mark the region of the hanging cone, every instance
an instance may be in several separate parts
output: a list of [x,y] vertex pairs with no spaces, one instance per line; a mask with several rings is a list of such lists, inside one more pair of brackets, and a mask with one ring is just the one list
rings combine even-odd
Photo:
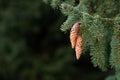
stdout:
[[80,27],[81,27],[79,22],[78,22],[76,23],[75,23],[71,29],[70,35],[71,47],[74,48],[75,48],[77,37],[78,33],[80,29]]
[[78,60],[80,58],[82,51],[82,36],[78,35],[75,48],[76,54],[76,59]]

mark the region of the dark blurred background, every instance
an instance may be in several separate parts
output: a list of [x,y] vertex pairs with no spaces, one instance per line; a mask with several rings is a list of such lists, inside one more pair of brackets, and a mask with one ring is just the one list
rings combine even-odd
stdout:
[[97,68],[94,68],[90,60],[89,51],[85,54],[81,56],[80,60],[77,61],[75,57],[75,53],[73,49],[71,49],[71,47],[69,39],[69,32],[65,33],[60,31],[60,25],[65,21],[66,17],[66,16],[62,15],[60,11],[57,9],[52,9],[51,6],[46,4],[41,1],[43,0],[0,0],[0,80],[103,80],[104,78],[110,74],[110,72],[103,72]]

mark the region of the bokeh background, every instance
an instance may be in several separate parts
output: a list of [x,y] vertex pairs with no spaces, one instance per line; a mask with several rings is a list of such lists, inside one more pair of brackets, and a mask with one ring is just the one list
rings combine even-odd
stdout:
[[112,73],[114,73],[114,71],[110,70],[112,71],[103,72],[97,68],[94,68],[93,65],[90,60],[89,51],[85,53],[85,54],[81,56],[80,60],[76,60],[74,51],[71,47],[69,39],[69,32],[65,33],[60,31],[60,25],[65,21],[66,17],[66,16],[62,15],[60,11],[57,9],[52,9],[50,5],[43,3],[42,0],[0,0],[0,80],[104,80],[105,77]]

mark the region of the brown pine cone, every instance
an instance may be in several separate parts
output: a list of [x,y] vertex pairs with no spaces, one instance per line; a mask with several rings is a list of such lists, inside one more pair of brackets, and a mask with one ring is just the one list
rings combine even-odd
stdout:
[[70,39],[72,48],[75,48],[77,38],[78,34],[79,31],[81,26],[80,27],[80,23],[76,22],[78,23],[75,23],[71,29],[70,35]]
[[78,60],[80,58],[82,51],[82,36],[78,35],[75,48],[76,54],[76,59]]

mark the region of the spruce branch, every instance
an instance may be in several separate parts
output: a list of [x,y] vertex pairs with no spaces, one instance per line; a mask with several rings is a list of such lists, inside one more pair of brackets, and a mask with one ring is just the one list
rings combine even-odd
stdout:
[[108,59],[108,58],[106,50],[106,41],[104,29],[104,28],[103,24],[102,26],[99,20],[94,20],[93,22],[93,26],[92,24],[91,27],[89,29],[90,35],[91,33],[90,45],[91,49],[90,50],[90,54],[92,58],[91,57],[92,61],[92,62],[96,68],[98,66],[100,68],[104,71],[107,70],[108,66],[108,61],[107,63]]
[[[91,57],[92,60],[92,62],[96,68],[97,66],[104,71],[107,70],[107,64],[106,60],[107,62],[107,57],[106,53],[105,42],[104,44],[102,40],[101,43],[99,40],[99,43],[96,39],[95,37],[94,42],[93,41],[90,45],[91,49],[91,53],[90,54],[92,58]],[[93,40],[93,39],[92,38],[92,40]],[[101,39],[100,38],[100,40],[101,40]],[[95,41],[96,41],[96,42],[95,43]]]
[[75,16],[68,16],[67,20],[62,24],[60,30],[65,32],[66,31],[70,29],[73,25],[74,23],[79,21],[79,18]]
[[78,14],[79,10],[78,10],[71,5],[64,3],[62,3],[61,6],[61,10],[63,14],[68,15],[74,15],[79,17],[81,15]]
[[111,48],[110,61],[110,62],[113,68],[114,67],[116,68],[114,69],[120,70],[120,32],[119,27],[120,26],[116,25],[115,24],[114,33],[112,37],[111,46],[112,50]]
[[94,19],[92,20],[97,19],[101,20],[99,21],[104,21],[108,22],[111,21],[115,22],[116,21],[120,22],[120,17],[116,16],[118,17],[112,18],[104,18],[98,15],[90,15],[89,13],[82,11],[81,11],[77,8],[65,3],[62,3],[61,5],[61,9],[64,14],[69,16],[70,15],[75,15],[81,17],[84,13],[85,16],[89,16],[87,17]]
[[61,3],[62,0],[52,0],[51,5],[53,8],[59,7]]
[[44,0],[42,1],[46,3],[46,4],[50,4],[52,0]]

